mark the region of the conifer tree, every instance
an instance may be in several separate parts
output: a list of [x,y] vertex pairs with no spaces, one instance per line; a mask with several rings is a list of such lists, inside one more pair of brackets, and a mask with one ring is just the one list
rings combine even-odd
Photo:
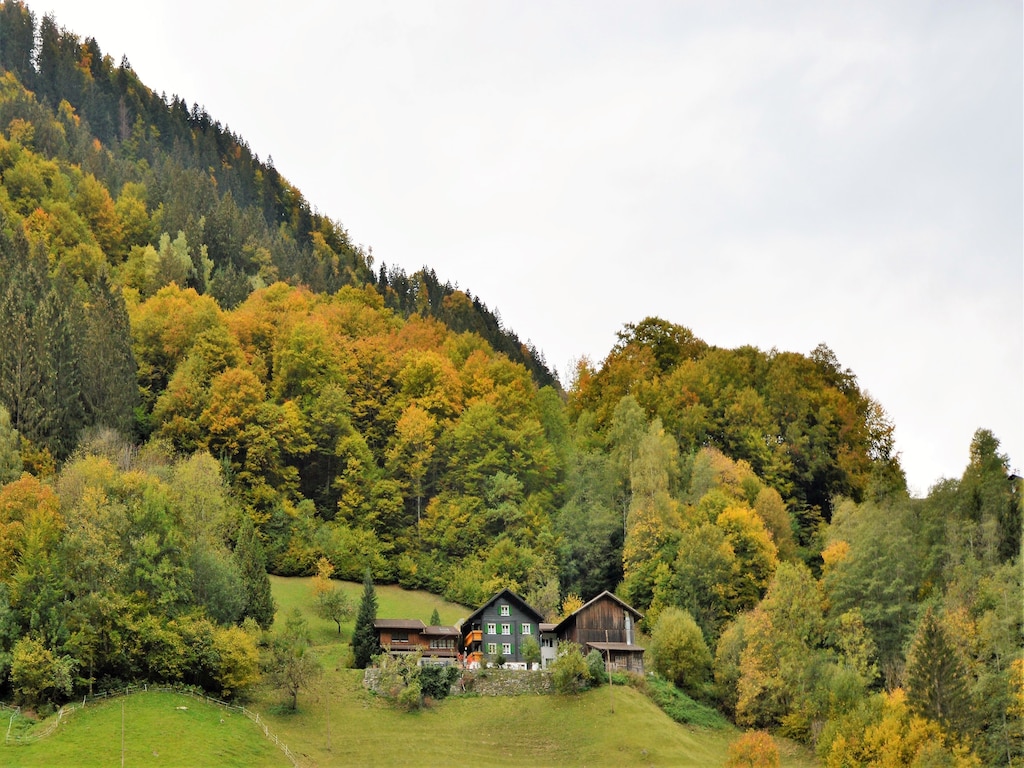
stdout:
[[441,626],[441,621],[438,610],[435,607],[431,615],[429,622],[430,626]]
[[921,715],[937,722],[947,731],[959,733],[965,716],[969,711],[970,702],[964,667],[944,629],[930,606],[923,616],[911,648],[907,664],[908,701],[912,709]]
[[269,579],[267,575],[265,554],[252,522],[247,514],[243,514],[234,553],[242,578],[246,595],[246,606],[244,615],[253,618],[263,629],[267,629],[273,624],[276,607],[271,591]]
[[374,629],[374,622],[376,618],[377,600],[369,567],[364,575],[364,589],[355,624],[352,642],[355,668],[366,668],[371,662],[373,656],[379,652],[379,648]]

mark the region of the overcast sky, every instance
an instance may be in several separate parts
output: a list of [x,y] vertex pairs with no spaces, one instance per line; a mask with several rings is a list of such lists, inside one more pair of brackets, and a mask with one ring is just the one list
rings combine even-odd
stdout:
[[375,260],[414,271],[425,264],[499,311],[505,325],[536,346],[565,381],[577,357],[602,362],[623,324],[654,315],[685,326],[710,344],[808,352],[824,341],[890,415],[911,490],[921,496],[939,478],[961,476],[975,429],[992,429],[1019,474],[1024,466],[1024,64],[1021,2],[601,2],[253,1],[28,0],[37,17],[52,10],[60,26],[96,40],[118,62],[123,53],[149,88],[202,104],[300,189],[317,210],[341,222],[354,242],[372,247]]

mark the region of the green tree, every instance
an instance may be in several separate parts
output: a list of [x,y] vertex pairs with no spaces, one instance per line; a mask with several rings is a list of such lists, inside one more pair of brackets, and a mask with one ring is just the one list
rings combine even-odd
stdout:
[[906,673],[907,683],[907,700],[912,710],[940,724],[946,732],[961,733],[971,708],[967,678],[963,663],[947,635],[946,631],[930,606],[921,619],[908,656]]
[[339,636],[341,634],[341,622],[352,614],[352,607],[341,588],[331,582],[330,578],[334,569],[327,558],[321,557],[317,564],[317,573],[313,578],[313,589],[316,613],[321,618],[336,622]]
[[441,620],[437,608],[434,608],[431,614],[429,621],[429,626],[441,626]]
[[9,411],[0,404],[0,485],[13,481],[21,475],[22,467],[22,460],[20,450],[20,437],[17,431],[12,427]]
[[288,618],[282,632],[271,641],[268,677],[274,687],[285,692],[290,698],[290,709],[296,711],[298,694],[322,674],[322,669],[315,653],[311,648],[308,624],[297,607]]
[[712,658],[700,628],[689,612],[670,606],[662,611],[652,632],[650,648],[654,669],[677,686],[693,693],[698,692],[707,680],[712,669]]
[[539,644],[535,637],[529,636],[522,641],[520,648],[520,653],[524,661],[529,665],[539,664],[541,660],[541,652]]
[[585,687],[589,680],[589,671],[581,648],[578,644],[570,642],[559,643],[557,656],[551,667],[553,684],[556,691],[561,694],[576,694]]
[[70,694],[74,680],[73,673],[77,663],[71,656],[56,656],[38,640],[31,636],[24,636],[18,640],[13,647],[10,674],[12,687],[18,700],[27,705],[38,705],[54,698]]
[[364,575],[364,588],[356,619],[352,640],[354,663],[357,668],[365,668],[370,664],[373,657],[380,651],[374,630],[377,608],[377,599],[370,571],[368,568]]
[[246,603],[244,615],[253,618],[262,629],[267,629],[273,624],[276,607],[272,594],[266,568],[266,557],[251,518],[248,514],[241,514],[238,537],[235,547],[234,555],[242,581]]

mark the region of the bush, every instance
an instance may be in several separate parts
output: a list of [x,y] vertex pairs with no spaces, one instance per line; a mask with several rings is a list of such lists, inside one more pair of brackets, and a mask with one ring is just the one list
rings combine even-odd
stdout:
[[763,731],[751,731],[744,734],[730,744],[728,751],[728,759],[726,763],[726,768],[778,768],[780,764],[780,758],[778,748],[773,739],[769,734]]
[[552,681],[556,692],[563,694],[574,694],[585,688],[589,679],[589,673],[580,646],[574,643],[569,642],[559,644],[557,657],[552,666]]
[[712,657],[699,627],[689,612],[671,606],[662,612],[652,634],[650,648],[654,669],[664,677],[691,692],[697,692],[709,677],[712,665]]
[[695,701],[669,681],[659,677],[649,677],[639,683],[636,688],[647,695],[652,701],[676,722],[710,728],[722,728],[727,726],[728,722],[720,712],[708,706]]
[[441,700],[449,695],[451,687],[459,677],[460,670],[456,667],[426,666],[419,669],[419,683],[423,696],[427,696],[435,700]]
[[590,680],[596,684],[600,684],[607,681],[607,674],[605,668],[605,657],[599,650],[593,649],[587,655],[585,659],[589,674]]

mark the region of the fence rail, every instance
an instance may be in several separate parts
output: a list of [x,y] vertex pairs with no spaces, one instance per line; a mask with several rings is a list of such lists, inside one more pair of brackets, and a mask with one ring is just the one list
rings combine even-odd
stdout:
[[296,755],[268,726],[259,713],[240,705],[235,705],[207,695],[201,691],[191,687],[133,685],[127,687],[85,696],[80,703],[67,704],[61,707],[53,718],[43,727],[29,734],[10,734],[15,719],[21,715],[20,707],[0,703],[0,709],[11,713],[4,744],[24,745],[37,742],[53,734],[65,718],[75,711],[83,708],[90,702],[100,701],[104,699],[147,692],[166,692],[189,696],[233,711],[238,711],[260,728],[266,738],[279,748],[295,768],[311,768],[312,764],[302,756]]

